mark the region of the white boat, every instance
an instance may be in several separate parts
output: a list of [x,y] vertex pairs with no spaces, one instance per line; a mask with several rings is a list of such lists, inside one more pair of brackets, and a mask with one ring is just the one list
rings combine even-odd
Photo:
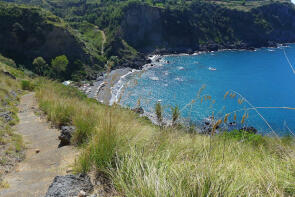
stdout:
[[212,71],[216,71],[218,69],[211,67],[207,68]]

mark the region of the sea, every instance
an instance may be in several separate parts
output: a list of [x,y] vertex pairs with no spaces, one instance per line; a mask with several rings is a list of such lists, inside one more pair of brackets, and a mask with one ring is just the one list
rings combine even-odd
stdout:
[[238,129],[244,127],[255,127],[262,135],[295,135],[295,44],[291,44],[275,48],[262,48],[254,51],[240,50],[230,50],[214,52],[200,53],[192,55],[183,54],[175,55],[159,56],[153,57],[152,66],[141,71],[135,71],[126,76],[121,80],[119,96],[117,102],[124,106],[132,108],[140,106],[144,109],[146,113],[154,113],[155,105],[158,101],[162,104],[164,117],[168,120],[171,119],[172,108],[177,106],[180,110],[181,120],[190,124],[197,126],[202,126],[207,118],[212,116],[216,120],[227,118],[226,123],[223,124],[226,129],[229,122],[233,123],[231,129]]

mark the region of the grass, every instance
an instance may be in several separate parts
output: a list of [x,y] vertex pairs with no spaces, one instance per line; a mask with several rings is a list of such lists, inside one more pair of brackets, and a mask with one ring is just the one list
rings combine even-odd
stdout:
[[[22,150],[24,149],[23,141],[21,136],[13,132],[13,125],[17,124],[18,120],[19,120],[17,116],[18,110],[17,104],[19,103],[19,96],[21,96],[21,92],[19,91],[21,88],[21,82],[23,79],[27,79],[24,74],[24,73],[10,66],[16,64],[12,60],[5,58],[0,55],[0,112],[11,112],[10,116],[13,119],[7,122],[2,118],[0,118],[0,167],[7,165],[13,165],[11,163],[7,163],[7,160],[11,157],[23,158]],[[4,188],[8,187],[7,183],[1,180],[2,171],[0,174],[0,188]],[[9,63],[9,66],[6,64]]]
[[28,80],[22,80],[21,83],[21,88],[24,90],[33,91],[34,89],[34,85]]
[[0,180],[0,189],[4,189],[9,188],[9,186],[8,182]]
[[294,138],[273,138],[238,132],[229,134],[211,136],[194,134],[190,134],[181,129],[171,128],[160,128],[152,124],[147,120],[128,110],[116,105],[111,107],[99,104],[92,100],[86,98],[75,90],[50,81],[40,80],[36,96],[40,102],[40,106],[46,113],[51,121],[58,124],[73,124],[78,128],[72,141],[81,147],[82,151],[75,165],[76,172],[87,172],[94,170],[99,173],[103,172],[108,175],[117,192],[123,196],[295,196],[295,145]]

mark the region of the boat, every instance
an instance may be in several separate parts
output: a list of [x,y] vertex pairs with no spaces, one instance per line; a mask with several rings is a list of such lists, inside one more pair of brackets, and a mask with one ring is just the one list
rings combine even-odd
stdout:
[[218,69],[211,67],[207,68],[212,71],[216,71]]

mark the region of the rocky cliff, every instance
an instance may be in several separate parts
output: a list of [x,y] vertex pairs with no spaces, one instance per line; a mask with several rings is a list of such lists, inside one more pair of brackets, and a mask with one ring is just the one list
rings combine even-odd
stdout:
[[178,52],[200,50],[214,50],[228,48],[248,48],[266,46],[274,46],[276,43],[295,42],[295,10],[293,5],[288,3],[274,3],[258,7],[247,11],[243,11],[231,9],[212,4],[199,2],[183,8],[168,9],[139,4],[130,4],[124,8],[124,16],[121,22],[122,36],[130,45],[142,52],[148,52],[156,50],[161,51]]

